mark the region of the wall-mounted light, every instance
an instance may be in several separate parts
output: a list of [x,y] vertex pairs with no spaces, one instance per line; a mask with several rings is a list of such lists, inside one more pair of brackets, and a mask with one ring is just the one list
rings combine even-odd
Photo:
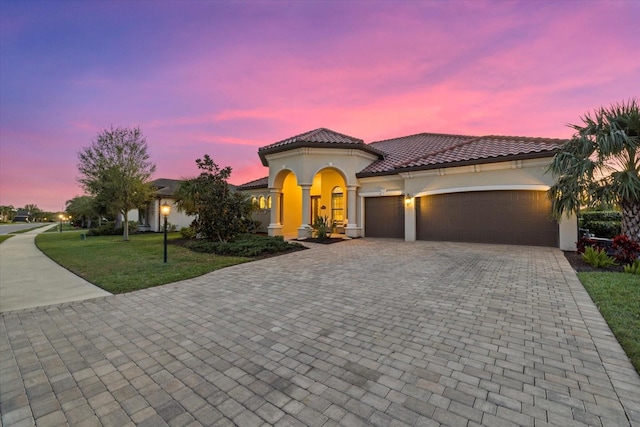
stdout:
[[411,195],[410,194],[406,194],[405,197],[405,203],[407,206],[411,205],[413,199]]

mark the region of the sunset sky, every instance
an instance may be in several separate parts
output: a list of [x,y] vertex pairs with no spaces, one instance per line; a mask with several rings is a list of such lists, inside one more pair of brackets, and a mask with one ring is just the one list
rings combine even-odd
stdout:
[[220,166],[232,166],[232,184],[239,184],[267,175],[257,156],[257,148],[321,126],[371,141],[423,132],[486,135],[490,134],[550,137],[571,137],[570,123],[577,123],[587,111],[640,96],[640,1],[281,1],[0,1],[0,205],[22,206],[33,202],[46,211],[60,211],[68,199],[83,193],[77,182],[77,153],[104,129],[113,126],[140,127],[146,136],[151,157],[158,167],[154,178],[183,178],[197,175],[195,159],[208,153]]

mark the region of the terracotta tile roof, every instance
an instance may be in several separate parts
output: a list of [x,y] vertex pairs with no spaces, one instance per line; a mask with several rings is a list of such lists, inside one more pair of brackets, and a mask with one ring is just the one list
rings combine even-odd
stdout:
[[415,159],[421,158],[430,154],[475,138],[470,136],[426,133],[412,135],[370,143],[369,145],[385,153],[384,159],[379,160],[371,164],[361,171],[360,174],[368,174],[392,171],[399,165]]
[[183,181],[181,180],[160,178],[149,182],[156,190],[156,196],[173,196]]
[[[489,163],[500,161],[552,156],[567,140],[560,139],[507,136],[478,136],[449,134],[423,133],[364,144],[363,140],[323,128],[319,128],[258,149],[264,166],[269,166],[264,155],[300,147],[308,147],[327,146],[339,148],[356,148],[378,155],[378,159],[356,174],[358,178],[367,176],[396,174],[405,171],[430,169],[460,165]],[[266,178],[241,185],[242,189],[267,187]]]
[[[159,178],[150,182],[150,183],[155,189],[155,195],[161,197],[173,197],[184,180],[167,179],[163,178]],[[236,186],[228,183],[228,187],[235,192]]]
[[504,157],[543,153],[552,155],[565,141],[551,139],[501,136],[484,136],[454,145],[432,153],[426,156],[408,161],[396,166],[396,169],[405,168],[414,168],[423,166],[452,164],[462,162],[477,160],[495,159]]
[[265,150],[281,146],[293,144],[299,142],[313,142],[339,144],[364,144],[363,140],[333,131],[326,128],[321,128],[303,133],[286,139],[261,148],[259,150]]
[[264,177],[259,179],[258,179],[242,184],[238,186],[237,187],[238,190],[245,190],[261,188],[267,188],[268,184],[268,177]]
[[403,171],[429,169],[465,164],[479,164],[502,160],[552,156],[559,147],[567,141],[559,139],[501,136],[473,136],[434,134],[427,133],[370,143],[378,150],[385,152],[385,158],[371,164],[357,174],[358,177],[399,173]]
[[297,135],[275,143],[259,148],[258,153],[262,161],[263,165],[268,166],[265,156],[268,154],[280,152],[300,147],[321,147],[344,148],[357,148],[377,155],[382,157],[382,153],[377,151],[369,145],[365,144],[363,140],[343,134],[324,128],[320,128],[301,134]]

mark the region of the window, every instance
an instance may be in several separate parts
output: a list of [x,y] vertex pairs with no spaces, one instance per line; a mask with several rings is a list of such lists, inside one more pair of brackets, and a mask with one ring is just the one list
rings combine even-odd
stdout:
[[271,209],[272,205],[272,196],[268,196],[266,200],[266,207],[267,209]]
[[251,199],[251,203],[253,207],[257,207],[258,205],[258,201],[256,197],[252,197]]
[[335,187],[332,191],[331,203],[332,211],[332,220],[341,223],[344,221],[344,203],[343,190],[339,187]]
[[266,204],[265,197],[261,195],[259,198],[259,207],[260,209],[264,209],[266,208]]

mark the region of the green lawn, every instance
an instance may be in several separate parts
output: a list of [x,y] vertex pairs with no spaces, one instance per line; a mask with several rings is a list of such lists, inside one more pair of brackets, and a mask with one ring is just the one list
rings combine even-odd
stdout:
[[12,234],[8,234],[4,235],[0,235],[0,243],[1,243],[13,236]]
[[640,373],[640,276],[622,273],[596,272],[583,272],[578,275],[590,296],[599,309],[606,321],[638,372]]
[[[251,258],[221,256],[203,253],[196,253],[182,247],[168,244],[168,264],[163,264],[163,235],[154,233],[131,235],[128,242],[123,241],[121,236],[89,236],[85,240],[81,240],[81,230],[61,233],[41,233],[36,238],[36,244],[45,254],[64,267],[100,287],[112,293],[121,293],[169,283],[194,277],[225,267],[249,261]],[[169,233],[169,239],[181,238],[179,233]]]

